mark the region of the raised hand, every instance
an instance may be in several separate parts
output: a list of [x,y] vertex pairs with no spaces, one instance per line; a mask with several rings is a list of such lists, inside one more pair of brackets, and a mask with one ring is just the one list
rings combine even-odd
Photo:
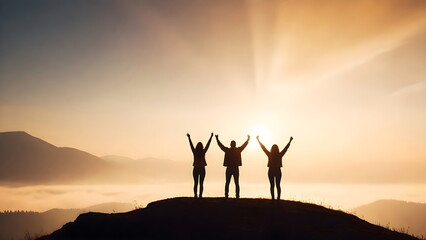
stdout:
[[294,140],[293,139],[292,135],[290,138],[290,141]]
[[213,137],[213,135],[215,134],[211,133],[211,137]]
[[259,136],[257,134],[256,139],[259,140]]
[[190,137],[190,134],[189,133],[185,134],[188,136],[186,137]]
[[248,139],[250,139],[250,135],[247,135]]
[[217,139],[219,135],[217,134],[215,136]]

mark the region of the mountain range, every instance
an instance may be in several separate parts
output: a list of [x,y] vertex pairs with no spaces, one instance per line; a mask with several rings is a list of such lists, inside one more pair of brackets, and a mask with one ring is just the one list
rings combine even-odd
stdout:
[[394,229],[408,231],[408,232],[417,236],[421,236],[426,237],[426,203],[418,203],[394,200],[380,200],[372,203],[357,207],[352,210],[356,215],[372,223],[390,227]]
[[150,158],[135,160],[117,156],[107,156],[103,158],[98,157],[86,152],[73,148],[55,146],[47,142],[23,132],[2,132],[0,135],[0,185],[18,185],[80,183],[88,184],[99,183],[142,183],[170,181],[180,181],[187,180],[186,171],[181,169],[187,167],[182,163],[169,160]]

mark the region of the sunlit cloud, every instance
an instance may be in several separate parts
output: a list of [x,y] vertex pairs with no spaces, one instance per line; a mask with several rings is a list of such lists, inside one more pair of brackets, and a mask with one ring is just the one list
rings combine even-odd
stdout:
[[383,1],[334,1],[321,2],[315,1],[247,1],[249,8],[249,14],[252,36],[254,56],[254,67],[257,86],[263,89],[270,83],[272,89],[276,88],[273,83],[282,83],[280,88],[297,83],[300,88],[307,88],[306,83],[313,82],[320,82],[368,61],[381,54],[391,50],[401,45],[405,39],[424,27],[426,22],[425,7],[421,2]]
[[423,93],[423,95],[426,91],[426,81],[422,81],[424,82],[421,82],[409,85],[401,88],[391,93],[391,96],[396,97],[404,96],[414,94],[418,94]]

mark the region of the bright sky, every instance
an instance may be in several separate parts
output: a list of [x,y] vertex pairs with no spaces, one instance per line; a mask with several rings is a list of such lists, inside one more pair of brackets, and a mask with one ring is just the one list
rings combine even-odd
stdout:
[[[238,146],[244,142],[247,134],[260,134],[268,148],[275,142],[282,150],[291,135],[295,139],[286,157],[288,174],[304,172],[305,181],[340,181],[341,176],[347,176],[350,182],[426,182],[426,46],[426,1],[420,0],[298,1],[112,1],[0,1],[0,131],[22,130],[59,146],[70,146],[101,156],[115,154],[134,158],[155,157],[190,162],[192,157],[185,134],[190,132],[194,141],[206,142],[211,132],[217,133],[225,144],[236,139]],[[265,167],[266,157],[257,146],[254,135],[245,155],[248,169],[256,170],[259,166]],[[214,142],[207,156],[207,162],[221,162],[223,155]]]

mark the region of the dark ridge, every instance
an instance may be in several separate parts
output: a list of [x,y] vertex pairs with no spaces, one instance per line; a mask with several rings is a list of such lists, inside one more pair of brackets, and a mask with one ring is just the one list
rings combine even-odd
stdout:
[[0,182],[4,185],[24,185],[75,182],[82,182],[91,180],[98,173],[103,173],[112,168],[111,164],[89,153],[72,148],[62,147],[57,147],[47,142],[21,131],[22,132],[4,132],[0,133]]
[[18,134],[23,135],[29,135],[27,132],[23,131],[9,131],[7,132],[0,132],[0,135],[20,135]]
[[82,214],[73,222],[67,224],[50,235],[40,238],[40,240],[73,239],[206,239],[301,239],[331,240],[335,239],[360,240],[375,240],[418,239],[411,236],[371,224],[352,215],[313,204],[291,201],[276,201],[264,199],[237,199],[209,198],[199,199],[182,197],[157,201],[149,204],[146,208],[136,210],[126,213],[112,214],[90,213]]
[[0,132],[0,184],[8,186],[23,186],[45,184],[87,184],[150,183],[173,182],[183,182],[187,180],[186,172],[190,169],[190,165],[175,161],[161,159],[147,158],[133,161],[125,160],[121,157],[115,156],[111,157],[107,160],[102,159],[87,152],[68,147],[58,147],[24,132]]
[[0,138],[2,141],[6,141],[14,143],[29,145],[30,144],[41,144],[50,147],[55,147],[55,146],[39,138],[33,136],[24,131],[10,131],[8,132],[0,132]]

